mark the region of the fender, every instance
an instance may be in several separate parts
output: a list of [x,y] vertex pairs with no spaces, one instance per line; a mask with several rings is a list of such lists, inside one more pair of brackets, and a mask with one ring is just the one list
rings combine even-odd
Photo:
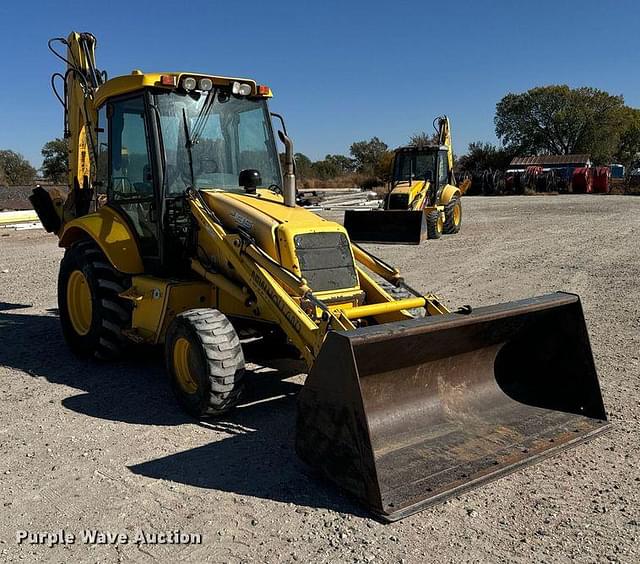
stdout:
[[461,192],[459,188],[452,185],[448,184],[443,188],[438,201],[438,205],[445,205],[449,202],[455,197],[461,197]]
[[111,264],[119,271],[126,274],[139,274],[144,272],[144,266],[137,245],[135,236],[127,224],[114,209],[104,205],[98,211],[75,219],[66,223],[60,236],[59,246],[67,248],[77,241],[83,239],[88,236],[98,244]]

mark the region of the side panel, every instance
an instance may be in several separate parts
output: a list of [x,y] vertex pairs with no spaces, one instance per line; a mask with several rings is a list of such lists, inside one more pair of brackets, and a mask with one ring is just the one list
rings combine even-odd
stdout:
[[70,221],[65,225],[60,237],[59,246],[64,247],[69,247],[75,242],[87,236],[95,240],[111,263],[118,271],[128,274],[138,274],[144,271],[142,260],[137,245],[135,237],[126,222],[112,208],[105,206],[95,212]]
[[132,287],[123,296],[132,301],[134,305],[132,320],[132,329],[143,342],[154,343],[159,343],[163,341],[168,326],[177,314],[187,310],[202,307],[211,307],[211,286],[205,282],[173,282],[169,280],[146,276],[134,276],[132,282]]

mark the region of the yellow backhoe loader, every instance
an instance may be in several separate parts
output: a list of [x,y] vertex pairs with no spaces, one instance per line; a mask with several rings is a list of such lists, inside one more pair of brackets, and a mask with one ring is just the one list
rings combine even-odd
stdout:
[[[561,293],[500,305],[450,312],[435,295],[412,290],[395,269],[351,242],[345,228],[296,206],[293,146],[280,117],[269,113],[270,88],[248,79],[187,72],[145,73],[138,71],[109,80],[94,64],[95,37],[83,32],[49,43],[67,65],[59,98],[64,105],[66,134],[70,147],[69,194],[65,199],[36,188],[31,200],[45,228],[56,234],[65,250],[58,278],[59,314],[65,341],[79,357],[116,358],[125,347],[143,343],[164,345],[167,371],[180,404],[195,417],[218,416],[233,408],[242,393],[244,366],[242,334],[282,335],[308,366],[308,377],[299,394],[295,447],[300,457],[387,520],[397,519],[602,432],[607,423],[579,297]],[[274,118],[282,122],[279,138],[285,145],[285,172],[281,172],[273,127]],[[67,46],[66,55],[55,50],[58,42]],[[410,295],[395,300],[398,289]],[[425,317],[411,315],[417,308]]]
[[467,188],[467,182],[457,187],[453,171],[453,154],[449,120],[446,115],[434,119],[437,140],[433,144],[411,145],[397,148],[394,153],[391,182],[383,204],[383,209],[362,211],[348,209],[344,216],[344,224],[352,241],[359,242],[419,244],[426,234],[429,239],[438,239],[443,234],[459,233],[462,221],[461,196]]

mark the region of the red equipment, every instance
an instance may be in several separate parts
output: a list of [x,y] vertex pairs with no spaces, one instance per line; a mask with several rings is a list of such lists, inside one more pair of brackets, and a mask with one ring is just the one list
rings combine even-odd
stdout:
[[610,189],[610,185],[609,181],[611,173],[609,167],[605,166],[601,166],[593,169],[593,179],[592,188],[594,193],[609,193]]
[[592,169],[587,167],[579,167],[574,169],[572,177],[572,192],[577,193],[591,193],[593,190],[593,176]]

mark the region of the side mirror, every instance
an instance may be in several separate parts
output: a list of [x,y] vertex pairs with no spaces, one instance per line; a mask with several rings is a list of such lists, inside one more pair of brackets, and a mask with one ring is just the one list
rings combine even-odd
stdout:
[[238,184],[244,188],[247,193],[254,194],[258,186],[262,184],[261,176],[259,171],[254,169],[245,169],[240,172],[238,180]]

